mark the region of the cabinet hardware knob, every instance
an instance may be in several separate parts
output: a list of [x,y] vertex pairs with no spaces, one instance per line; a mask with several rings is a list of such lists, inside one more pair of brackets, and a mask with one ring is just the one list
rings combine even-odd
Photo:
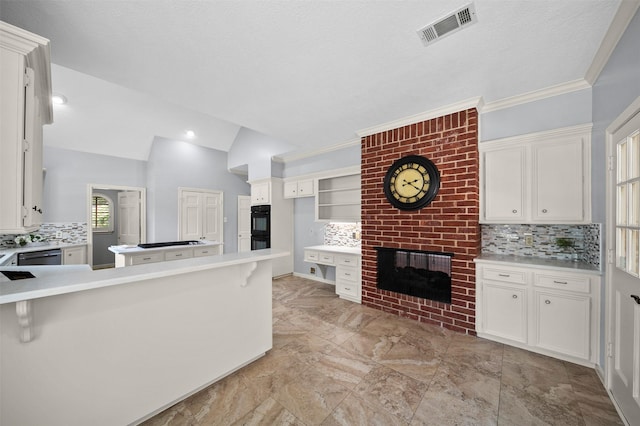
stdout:
[[514,213],[517,213],[517,211],[518,210],[514,209],[513,208],[512,213],[516,214]]
[[551,301],[547,299],[546,301],[545,299],[545,304],[549,305],[550,303],[551,305]]
[[351,291],[352,290],[348,287],[345,287],[346,292],[347,291]]
[[542,209],[542,213],[546,213],[549,211],[546,209]]
[[569,284],[566,281],[562,282],[564,281],[560,281],[554,280],[554,282],[553,280],[554,284],[560,284],[564,285]]
[[519,297],[515,294],[513,295],[512,296],[513,299],[517,299]]
[[636,303],[640,305],[640,296],[636,295],[630,295],[631,299],[632,297],[636,302]]

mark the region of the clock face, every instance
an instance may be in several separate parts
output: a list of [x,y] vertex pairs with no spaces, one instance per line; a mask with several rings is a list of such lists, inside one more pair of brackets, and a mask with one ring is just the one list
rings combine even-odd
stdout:
[[390,203],[399,209],[410,210],[422,208],[431,202],[439,190],[440,180],[439,173],[435,165],[429,160],[424,157],[412,155],[400,159],[394,162],[388,170],[384,180],[384,188],[385,194]]

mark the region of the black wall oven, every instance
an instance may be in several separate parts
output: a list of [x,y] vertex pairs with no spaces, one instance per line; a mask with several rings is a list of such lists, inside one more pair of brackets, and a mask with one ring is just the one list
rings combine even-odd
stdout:
[[251,249],[256,250],[269,248],[271,247],[270,242],[271,229],[270,224],[270,205],[251,206]]

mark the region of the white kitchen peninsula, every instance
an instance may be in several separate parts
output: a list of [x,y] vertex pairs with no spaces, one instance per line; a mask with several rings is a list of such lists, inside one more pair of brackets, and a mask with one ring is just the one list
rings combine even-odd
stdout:
[[272,260],[289,254],[275,249],[253,251],[95,271],[63,269],[35,278],[1,283],[0,288],[0,424],[95,425],[136,424],[260,357],[272,348],[271,274]]
[[183,245],[171,245],[149,248],[142,248],[138,246],[111,246],[107,249],[115,254],[115,267],[120,267],[159,262],[217,255],[223,254],[222,243],[215,241],[211,241],[201,240],[196,243]]

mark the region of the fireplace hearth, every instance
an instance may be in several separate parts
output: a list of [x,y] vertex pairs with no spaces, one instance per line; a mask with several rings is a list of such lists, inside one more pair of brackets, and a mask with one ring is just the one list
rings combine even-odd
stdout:
[[454,253],[435,252],[392,248],[376,247],[377,255],[377,288],[445,303],[451,303],[451,259]]

